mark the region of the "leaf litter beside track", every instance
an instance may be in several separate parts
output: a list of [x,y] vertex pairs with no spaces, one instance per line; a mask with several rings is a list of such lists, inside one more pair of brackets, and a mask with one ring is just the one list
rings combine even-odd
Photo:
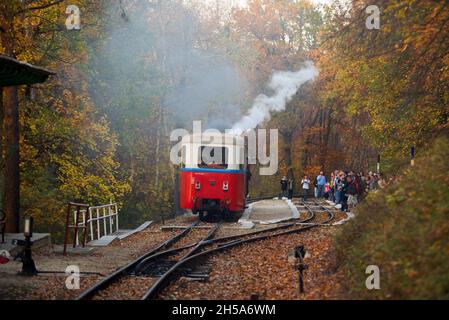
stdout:
[[[60,254],[36,251],[34,255],[39,270],[48,270],[65,271],[66,266],[71,265],[79,265],[81,272],[90,271],[95,271],[106,275],[125,265],[174,235],[181,232],[180,230],[172,231],[161,231],[161,224],[157,223],[144,230],[121,241],[115,241],[110,246],[103,248],[97,248],[95,252],[89,255],[69,255],[65,258]],[[20,279],[16,281],[20,294],[16,295],[11,294],[11,298],[33,300],[67,300],[74,299],[82,292],[101,280],[103,276],[95,275],[87,275],[81,277],[80,286],[80,290],[68,290],[65,285],[66,275],[60,276],[40,276],[32,278],[22,288]]]
[[[164,299],[221,299],[228,300],[249,299],[252,294],[257,294],[260,299],[337,299],[343,297],[340,284],[343,280],[341,272],[336,270],[333,243],[335,227],[320,227],[303,233],[279,237],[234,248],[213,256],[209,258],[212,269],[209,280],[201,282],[192,281],[182,278],[163,291],[160,296]],[[305,272],[305,288],[306,292],[303,296],[298,293],[298,273],[288,259],[289,253],[299,244],[304,244],[310,256],[306,261],[310,268]]]
[[[232,299],[247,299],[253,293],[259,294],[260,298],[271,299],[329,298],[333,298],[333,291],[332,286],[324,291],[326,285],[321,277],[314,273],[324,270],[329,273],[332,268],[325,259],[329,260],[326,243],[333,238],[332,234],[326,234],[327,239],[322,242],[309,245],[308,249],[312,254],[313,261],[308,261],[312,268],[306,273],[306,294],[303,298],[297,294],[297,274],[287,260],[288,251],[297,244],[310,240],[310,236],[329,231],[329,227],[317,229],[298,235],[285,236],[232,249],[225,251],[226,254],[215,255],[209,259],[213,269],[210,280],[205,283],[192,283],[182,279],[169,288],[170,292],[174,289],[175,293],[169,293],[168,298],[199,299],[215,298]],[[137,257],[145,251],[180,231],[161,231],[159,224],[120,242],[115,243],[108,249],[118,252],[124,250],[133,257]],[[65,277],[47,277],[31,295],[26,296],[30,299],[74,299],[80,291],[66,290],[65,285]],[[138,299],[142,290],[146,289],[155,280],[151,278],[136,278],[133,282],[134,286],[126,286],[122,293],[113,295],[108,299]],[[87,276],[82,278],[80,290],[84,290],[100,280],[100,276]],[[98,258],[102,258],[104,264],[108,264],[100,250],[93,254],[98,263]],[[320,222],[325,215],[317,214],[316,222]],[[254,265],[243,262],[238,262],[242,259],[247,261],[257,261]],[[174,224],[187,224],[191,221],[178,221]],[[203,234],[206,230],[199,229],[193,233]],[[115,268],[114,264],[110,264],[109,269]],[[144,287],[141,291],[137,286]],[[168,220],[167,224],[174,223]],[[314,252],[320,252],[315,256]],[[106,257],[107,260],[114,257]]]

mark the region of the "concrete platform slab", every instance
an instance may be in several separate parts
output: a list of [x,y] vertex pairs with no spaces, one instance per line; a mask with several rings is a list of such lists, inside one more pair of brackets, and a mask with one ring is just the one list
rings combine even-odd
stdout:
[[147,221],[137,228],[133,230],[120,230],[110,235],[104,236],[99,239],[92,241],[88,243],[88,246],[95,247],[103,247],[107,246],[113,242],[115,240],[122,240],[134,234],[142,231],[149,227],[153,222],[154,221]]
[[111,236],[104,236],[97,240],[92,241],[88,243],[89,246],[96,247],[103,247],[107,246],[111,243],[118,238],[118,237],[114,235],[109,235]]
[[116,234],[118,238],[118,239],[122,240],[132,235],[133,234],[140,232],[144,230],[153,224],[153,221],[147,221],[137,228],[133,230],[119,230],[118,234]]
[[255,226],[255,224],[251,221],[244,219],[246,220],[240,220],[239,222],[240,224],[242,229],[253,229]]
[[252,210],[249,219],[253,221],[268,221],[275,220],[288,219],[292,218],[292,212],[286,201],[282,200],[266,200],[255,203],[252,207]]
[[253,223],[266,224],[274,224],[282,222],[288,220],[292,219],[296,219],[300,217],[300,213],[293,202],[291,200],[275,198],[271,200],[264,200],[250,204],[248,209],[245,212],[239,222],[243,226],[247,227],[250,225],[249,222]]

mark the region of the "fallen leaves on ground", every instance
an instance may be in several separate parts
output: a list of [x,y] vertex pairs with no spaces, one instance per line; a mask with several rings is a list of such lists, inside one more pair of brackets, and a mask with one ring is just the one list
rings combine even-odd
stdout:
[[[342,297],[340,284],[344,275],[335,268],[335,256],[333,250],[333,243],[335,227],[322,227],[313,229],[304,233],[279,237],[234,248],[213,256],[209,260],[212,266],[212,271],[208,280],[204,281],[189,281],[183,278],[168,287],[160,296],[164,299],[220,299],[229,300],[248,299],[253,295],[257,295],[261,299],[284,299],[288,300],[299,299],[337,299]],[[299,294],[299,273],[295,269],[295,265],[288,261],[288,257],[294,248],[303,244],[310,256],[305,260],[309,267],[304,274],[304,280],[305,294]]]

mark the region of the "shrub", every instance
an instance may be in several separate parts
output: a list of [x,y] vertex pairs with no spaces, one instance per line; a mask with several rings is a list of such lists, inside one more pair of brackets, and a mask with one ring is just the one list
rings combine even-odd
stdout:
[[[445,137],[437,139],[430,151],[424,156],[417,159],[416,166],[407,168],[398,181],[375,193],[370,194],[365,201],[355,210],[356,218],[343,227],[337,236],[336,243],[339,264],[347,273],[347,281],[345,285],[350,298],[361,299],[449,299],[449,139]],[[365,285],[366,277],[365,270],[368,265],[376,265],[380,267],[381,290],[367,290]]]

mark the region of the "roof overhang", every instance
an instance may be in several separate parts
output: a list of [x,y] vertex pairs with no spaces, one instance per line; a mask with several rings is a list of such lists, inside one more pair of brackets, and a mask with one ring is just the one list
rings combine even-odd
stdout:
[[17,60],[0,54],[0,87],[14,86],[23,85],[28,85],[45,82],[49,77],[50,75],[54,75],[55,73],[46,69],[34,66],[30,64],[23,62]]

